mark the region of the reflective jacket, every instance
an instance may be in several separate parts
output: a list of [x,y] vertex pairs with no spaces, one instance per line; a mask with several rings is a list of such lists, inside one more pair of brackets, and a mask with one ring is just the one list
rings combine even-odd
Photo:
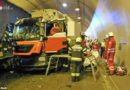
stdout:
[[108,47],[109,39],[106,39],[105,42],[105,51],[109,50],[108,49]]
[[108,53],[107,51],[108,55],[110,53],[115,53],[116,43],[115,39],[113,38],[115,37],[111,37],[109,38],[108,49]]
[[100,48],[98,44],[93,43],[92,45],[92,49],[98,51],[99,51]]
[[74,61],[82,61],[82,57],[83,49],[81,45],[82,44],[74,44],[76,45],[72,46],[72,55],[71,60]]
[[86,41],[84,40],[82,40],[82,46],[85,48],[87,48]]

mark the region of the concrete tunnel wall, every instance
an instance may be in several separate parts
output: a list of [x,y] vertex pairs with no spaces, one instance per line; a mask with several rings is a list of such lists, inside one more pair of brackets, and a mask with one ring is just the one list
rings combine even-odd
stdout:
[[3,9],[2,11],[0,8],[0,39],[3,34],[4,29],[5,30],[7,24],[10,23],[15,23],[17,20],[17,18],[21,19],[20,18],[30,17],[30,14],[29,14],[20,8],[19,8],[16,6],[12,4],[11,4],[4,0],[0,0],[1,5]]
[[88,28],[85,33],[92,38],[92,39],[97,38],[101,41],[104,39],[105,35],[112,31],[114,33],[117,45],[116,46],[116,59],[120,61],[120,65],[123,64],[127,67],[128,73],[130,73],[130,4],[129,6],[130,0],[99,0],[98,5],[97,7],[91,23],[89,27]]

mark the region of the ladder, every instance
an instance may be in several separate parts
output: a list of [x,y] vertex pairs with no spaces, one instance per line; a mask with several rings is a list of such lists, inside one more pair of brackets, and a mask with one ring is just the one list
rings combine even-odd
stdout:
[[[51,67],[55,68],[55,70],[56,72],[58,67],[59,61],[61,59],[58,59],[62,57],[63,58],[68,58],[69,61],[70,59],[72,57],[67,54],[62,54],[60,55],[54,55],[50,56],[48,64],[46,71],[46,74],[45,75],[47,76],[49,72],[50,68],[53,68]],[[53,57],[54,58],[58,58],[56,60],[55,66],[51,66],[52,62]]]

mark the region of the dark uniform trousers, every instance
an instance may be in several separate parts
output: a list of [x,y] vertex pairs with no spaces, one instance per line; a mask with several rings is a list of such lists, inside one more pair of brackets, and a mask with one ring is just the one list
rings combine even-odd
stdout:
[[72,61],[72,71],[71,75],[72,77],[72,81],[79,81],[80,79],[80,73],[82,65],[82,61]]

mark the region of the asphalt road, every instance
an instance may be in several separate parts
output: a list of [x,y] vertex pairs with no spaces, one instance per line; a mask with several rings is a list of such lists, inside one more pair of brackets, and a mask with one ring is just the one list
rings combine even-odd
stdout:
[[0,79],[0,85],[1,89],[14,90],[104,90],[103,83],[104,83],[103,79],[99,76],[97,76],[97,81],[94,81],[93,76],[92,78],[92,73],[90,72],[83,72],[81,75],[81,80],[78,82],[73,82],[72,83],[71,78],[70,74],[71,75],[69,71],[68,72],[64,71],[54,72],[53,71],[47,76],[46,76],[42,73],[22,73],[24,72],[18,73],[14,72],[14,73],[7,72],[3,74],[3,73],[1,74]]

